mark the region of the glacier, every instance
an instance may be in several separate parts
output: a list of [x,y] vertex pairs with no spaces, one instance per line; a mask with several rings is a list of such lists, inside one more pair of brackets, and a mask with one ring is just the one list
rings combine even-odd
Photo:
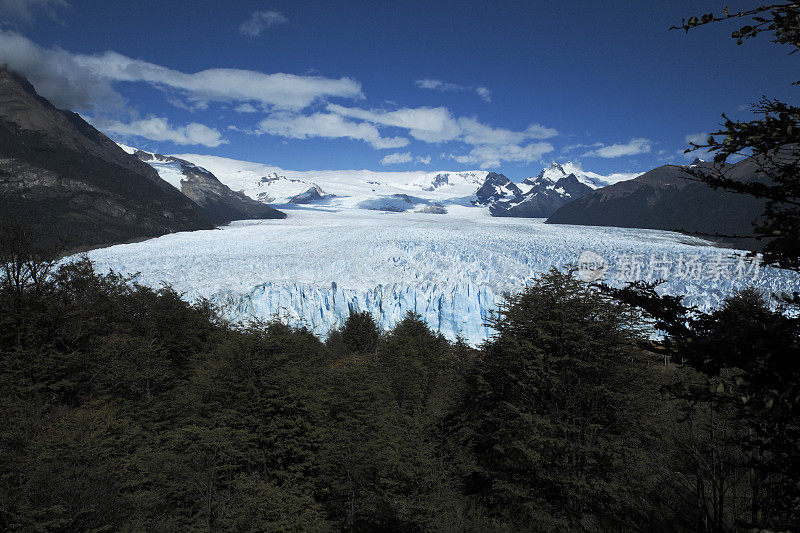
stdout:
[[99,270],[135,274],[137,282],[156,288],[166,282],[190,300],[208,298],[226,319],[236,322],[275,318],[296,325],[304,325],[321,336],[342,324],[351,309],[369,312],[383,329],[389,329],[409,311],[419,313],[430,326],[452,340],[459,336],[475,346],[493,334],[484,321],[500,304],[505,293],[519,291],[550,268],[577,264],[583,252],[592,252],[607,262],[604,280],[617,285],[637,278],[666,279],[660,291],[687,296],[687,302],[703,309],[713,308],[734,291],[753,285],[767,294],[800,289],[798,274],[759,266],[743,260],[739,251],[714,247],[700,238],[656,230],[550,225],[539,219],[493,218],[486,209],[450,204],[447,216],[413,212],[392,213],[337,206],[283,206],[289,217],[283,220],[242,221],[212,230],[176,233],[137,243],[123,244],[87,252]]

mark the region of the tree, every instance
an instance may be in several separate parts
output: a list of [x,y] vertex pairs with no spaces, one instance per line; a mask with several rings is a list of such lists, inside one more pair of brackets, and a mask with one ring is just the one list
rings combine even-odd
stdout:
[[370,354],[375,352],[380,334],[380,329],[371,315],[366,311],[360,312],[350,309],[349,316],[341,330],[341,334],[342,342],[348,347],[351,352]]
[[488,323],[498,334],[485,344],[470,381],[468,413],[472,426],[472,446],[478,467],[471,481],[472,488],[500,522],[525,528],[535,524],[543,530],[620,528],[633,527],[642,510],[637,492],[644,488],[637,482],[635,465],[644,448],[641,427],[641,401],[654,397],[634,343],[640,336],[634,312],[574,278],[572,271],[562,272],[554,269],[520,294],[508,295],[497,316]]
[[[751,289],[727,298],[720,309],[706,314],[683,306],[678,297],[657,294],[653,285],[638,283],[621,289],[605,289],[620,301],[640,306],[654,319],[656,327],[667,333],[662,343],[657,343],[657,350],[697,372],[690,380],[677,381],[664,390],[681,403],[689,426],[698,430],[691,440],[677,446],[686,448],[696,482],[693,489],[704,530],[719,531],[734,527],[787,529],[800,518],[800,426],[797,421],[800,414],[800,321],[783,307],[772,308],[760,293]],[[746,476],[751,484],[743,493],[739,481]]]
[[381,364],[385,366],[390,377],[391,388],[394,392],[397,403],[409,416],[424,409],[433,390],[436,378],[449,351],[449,344],[442,335],[432,332],[419,314],[409,311],[406,315],[387,336],[380,352]]
[[30,227],[17,221],[0,219],[0,305],[0,336],[6,339],[13,338],[17,345],[27,342],[26,336],[36,328],[26,321],[33,316],[29,308],[43,305],[42,298],[48,294],[48,286],[53,269],[60,251],[60,246],[46,246],[41,243],[40,235]]

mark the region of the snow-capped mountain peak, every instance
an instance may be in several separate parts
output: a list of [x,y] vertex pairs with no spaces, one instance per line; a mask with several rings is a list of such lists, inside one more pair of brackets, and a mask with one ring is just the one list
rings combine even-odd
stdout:
[[475,193],[477,205],[489,205],[504,199],[518,197],[522,195],[523,191],[514,183],[504,175],[491,172],[487,175],[482,185]]
[[544,168],[536,178],[527,178],[523,183],[530,185],[534,185],[543,180],[547,180],[554,183],[570,175],[574,175],[579,182],[593,189],[598,189],[621,181],[630,180],[642,174],[640,173],[616,173],[608,175],[603,175],[593,172],[583,170],[580,164],[570,161],[564,163],[554,162]]
[[[559,163],[555,161],[541,171],[537,178],[539,180],[547,180],[554,183],[570,173]],[[531,178],[526,178],[525,182],[533,183],[535,180]],[[566,165],[572,165],[572,162],[567,162]]]
[[[494,216],[514,216],[547,217],[559,206],[597,188],[635,177],[636,173],[605,176],[584,170],[576,162],[552,162],[537,175],[516,183],[502,174],[481,170],[451,171],[416,171],[394,172],[363,170],[320,170],[294,171],[264,164],[193,154],[166,156],[151,154],[148,163],[157,168],[165,179],[180,189],[185,176],[182,172],[187,163],[202,171],[206,169],[232,190],[266,204],[317,204],[335,208],[376,209],[384,211],[401,211],[422,209],[432,205],[453,206],[451,210],[486,206]],[[135,148],[124,147],[130,153],[138,152]]]

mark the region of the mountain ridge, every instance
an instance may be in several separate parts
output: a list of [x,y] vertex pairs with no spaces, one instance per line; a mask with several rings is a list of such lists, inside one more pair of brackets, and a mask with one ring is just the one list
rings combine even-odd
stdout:
[[[742,248],[758,249],[760,244],[753,236],[751,223],[760,217],[764,209],[764,201],[747,196],[713,189],[702,183],[688,179],[684,171],[686,166],[663,165],[641,175],[636,178],[593,191],[562,206],[548,218],[547,223],[558,224],[623,227],[677,231],[704,236],[724,244]],[[745,180],[758,179],[759,173],[757,165],[749,158],[727,167],[726,172],[735,179]],[[702,161],[695,161],[690,166],[701,167],[712,165]]]
[[6,218],[31,226],[46,243],[66,239],[68,248],[76,249],[157,236],[176,231],[213,228],[213,222],[200,207],[164,182],[152,168],[128,154],[73,112],[60,110],[38,94],[26,79],[4,68],[0,68],[0,210]]
[[126,152],[130,153],[156,170],[162,179],[174,187],[187,197],[205,209],[211,217],[221,222],[245,219],[273,219],[286,218],[285,214],[240,192],[232,190],[224,184],[210,171],[189,161],[172,156],[168,156],[120,145]]

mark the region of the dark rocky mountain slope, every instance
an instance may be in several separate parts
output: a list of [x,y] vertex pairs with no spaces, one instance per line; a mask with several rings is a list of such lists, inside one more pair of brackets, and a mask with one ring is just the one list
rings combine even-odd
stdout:
[[36,92],[33,86],[22,77],[6,69],[0,68],[0,217],[32,226],[46,242],[66,238],[68,248],[72,250],[157,236],[176,231],[207,229],[232,218],[202,207],[162,180],[153,168],[128,153],[73,112],[58,109]]
[[475,193],[476,199],[475,203],[478,205],[489,205],[500,200],[512,197],[522,196],[522,192],[519,187],[503,174],[499,174],[489,171],[483,184],[479,187]]
[[[758,218],[764,209],[763,201],[744,195],[715,190],[702,183],[686,179],[685,167],[666,165],[652,170],[636,178],[598,189],[562,206],[549,217],[547,223],[658,229],[711,235],[752,236],[752,222]],[[760,179],[757,166],[753,160],[746,159],[737,163],[726,170],[733,179],[747,180]],[[733,238],[715,237],[714,239],[726,245],[742,248],[757,249],[760,243],[752,238]],[[695,161],[695,165],[701,168],[711,164]]]
[[523,181],[523,186],[531,187],[528,191],[515,197],[506,199],[493,203],[490,207],[490,213],[494,216],[529,218],[545,218],[553,214],[559,207],[572,200],[579,198],[592,191],[592,188],[580,182],[574,174],[570,174],[554,182],[546,178],[528,178]]
[[156,236],[175,231],[211,228],[213,223],[200,207],[164,182],[152,168],[126,153],[113,142],[74,113],[60,110],[38,95],[25,79],[5,69],[0,69],[0,217],[31,225],[47,241],[65,238],[70,249]]

